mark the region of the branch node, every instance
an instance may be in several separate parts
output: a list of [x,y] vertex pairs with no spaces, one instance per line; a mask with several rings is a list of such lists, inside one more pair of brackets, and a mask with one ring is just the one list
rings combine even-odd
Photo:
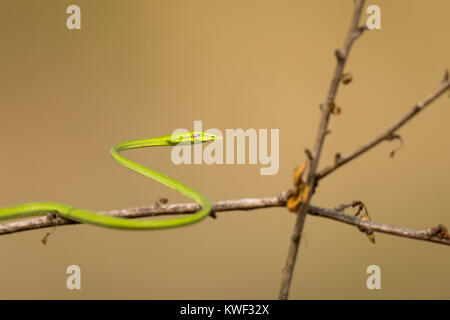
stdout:
[[310,151],[307,147],[304,151],[309,161],[311,162],[315,159],[314,158],[311,151]]
[[282,192],[278,195],[277,196],[278,202],[280,202],[282,206],[285,206],[288,199],[293,193],[293,189],[289,189],[287,190]]
[[341,161],[342,157],[340,153],[338,152],[337,152],[334,157],[334,162],[336,165]]
[[353,40],[355,40],[361,36],[364,32],[364,31],[369,30],[367,26],[368,25],[365,25],[358,27],[355,31],[352,36]]
[[161,207],[162,206],[166,205],[168,202],[169,201],[168,198],[166,198],[162,197],[155,201],[154,207],[157,209]]
[[344,60],[344,56],[341,50],[339,49],[335,49],[334,53],[337,60],[340,62]]
[[296,232],[298,233],[294,233],[292,236],[292,241],[297,243],[297,241],[298,243],[302,235],[302,232]]
[[438,237],[440,239],[450,239],[450,235],[446,226],[442,224],[440,224],[437,226],[429,229],[429,236],[430,238],[434,236]]

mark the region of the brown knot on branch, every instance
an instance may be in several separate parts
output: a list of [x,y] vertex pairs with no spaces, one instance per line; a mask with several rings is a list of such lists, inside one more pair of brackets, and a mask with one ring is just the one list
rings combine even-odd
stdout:
[[450,234],[448,233],[448,229],[445,225],[441,224],[440,224],[437,226],[429,229],[429,234],[430,238],[436,236],[434,237],[438,237],[440,239],[450,239]]

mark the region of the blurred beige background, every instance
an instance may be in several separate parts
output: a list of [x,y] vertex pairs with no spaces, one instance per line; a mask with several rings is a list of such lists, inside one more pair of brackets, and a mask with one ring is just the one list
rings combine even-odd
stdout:
[[[275,195],[291,186],[291,170],[304,159],[303,149],[312,146],[320,115],[318,104],[324,100],[335,63],[333,50],[344,42],[354,1],[250,0],[52,1],[11,0],[2,2],[0,67],[0,140],[2,149],[0,171],[0,206],[40,200],[57,201],[97,210],[152,204],[158,197],[167,196],[172,203],[187,201],[182,196],[113,162],[108,149],[118,142],[167,134],[178,128],[193,129],[193,120],[202,120],[204,129],[280,128],[280,170],[276,176],[261,176],[256,165],[175,166],[170,160],[170,148],[134,151],[128,155],[199,190],[214,200]],[[295,216],[282,208],[246,212],[219,213],[217,220],[208,219],[194,226],[166,231],[126,232],[87,226],[58,227],[44,247],[40,241],[48,229],[0,236],[0,298],[127,299],[272,299],[277,298],[282,269]],[[347,68],[355,77],[350,86],[342,86],[336,102],[344,109],[342,115],[333,117],[320,166],[330,163],[335,152],[349,152],[385,128],[437,87],[449,62],[449,1],[367,1],[381,7],[382,29],[366,33],[354,46]],[[318,298],[335,299],[450,298],[449,247],[379,234],[374,246],[356,228],[321,218],[308,217],[291,291],[291,299]],[[323,180],[312,203],[330,207],[357,199],[366,202],[374,221],[420,229],[442,223],[450,225],[449,111],[449,98],[444,96],[400,131],[406,146],[392,160],[388,155],[398,142],[386,143]],[[65,286],[67,265],[78,264],[82,271],[82,291],[69,291]],[[66,6],[77,3],[82,9],[82,30],[66,30]],[[382,290],[367,290],[365,269],[375,263],[382,269]]]

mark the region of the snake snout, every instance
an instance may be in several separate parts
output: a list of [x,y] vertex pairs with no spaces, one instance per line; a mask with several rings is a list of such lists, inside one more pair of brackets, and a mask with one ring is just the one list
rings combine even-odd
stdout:
[[218,136],[204,132],[197,131],[193,131],[192,133],[191,131],[191,141],[194,143],[201,143],[208,142],[220,139],[222,137]]

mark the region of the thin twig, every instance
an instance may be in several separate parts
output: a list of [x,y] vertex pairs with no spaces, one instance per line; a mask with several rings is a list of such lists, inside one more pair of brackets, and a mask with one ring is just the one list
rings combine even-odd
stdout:
[[[200,206],[196,203],[164,204],[158,203],[154,205],[123,209],[106,211],[102,211],[98,213],[125,218],[134,218],[149,217],[167,215],[174,215],[194,213],[200,209]],[[35,229],[57,226],[70,225],[79,223],[58,216],[53,213],[49,213],[48,215],[18,220],[13,221],[0,224],[0,235],[8,234]],[[219,201],[212,204],[212,211],[217,212],[240,210],[249,210],[274,207],[280,207],[285,206],[286,202],[283,192],[279,196],[260,198],[247,198],[235,200],[229,200]]]
[[391,140],[391,137],[395,137],[395,132],[410,120],[434,101],[450,89],[450,82],[449,79],[442,81],[436,91],[426,97],[418,103],[407,113],[383,132],[368,142],[349,154],[339,156],[335,158],[335,162],[321,170],[317,175],[318,181],[334,171],[338,168],[370,150],[383,141]]
[[[406,228],[396,227],[364,220],[360,218],[343,213],[340,209],[328,209],[310,205],[308,211],[309,214],[335,220],[344,223],[355,226],[361,229],[384,233],[409,238],[423,240],[448,245],[450,245],[450,240],[443,237],[439,237],[438,227],[418,231]],[[200,206],[196,203],[182,203],[178,204],[162,204],[124,209],[105,211],[100,213],[117,217],[128,218],[137,218],[161,216],[185,214],[191,214],[199,210]],[[241,199],[220,201],[213,203],[213,211],[218,212],[237,211],[258,209],[276,207],[285,207],[288,192],[286,191],[277,196],[260,198],[247,198]],[[36,217],[0,224],[0,235],[4,235],[9,234],[36,229],[77,224],[76,222],[59,217],[52,212],[45,216]]]
[[350,215],[334,209],[319,208],[314,206],[310,206],[308,213],[312,215],[329,218],[338,221],[351,225],[356,226],[364,230],[389,234],[402,237],[427,241],[438,243],[446,245],[450,245],[450,238],[445,227],[441,225],[423,230],[417,230],[401,227],[391,226],[386,224],[382,224],[371,221],[365,220],[361,218]]
[[307,200],[300,205],[298,215],[290,241],[288,256],[283,270],[279,295],[279,299],[284,300],[288,298],[290,287],[303,229],[310,201],[316,185],[316,173],[324,141],[328,131],[328,126],[330,115],[330,107],[335,105],[334,102],[346,62],[352,46],[354,42],[362,33],[366,29],[363,27],[359,27],[359,22],[364,3],[364,0],[356,0],[353,15],[348,33],[343,45],[342,49],[337,49],[335,53],[337,61],[335,69],[325,103],[322,106],[322,115],[318,131],[316,137],[313,154],[313,160],[310,164],[308,171],[307,184],[313,189]]

